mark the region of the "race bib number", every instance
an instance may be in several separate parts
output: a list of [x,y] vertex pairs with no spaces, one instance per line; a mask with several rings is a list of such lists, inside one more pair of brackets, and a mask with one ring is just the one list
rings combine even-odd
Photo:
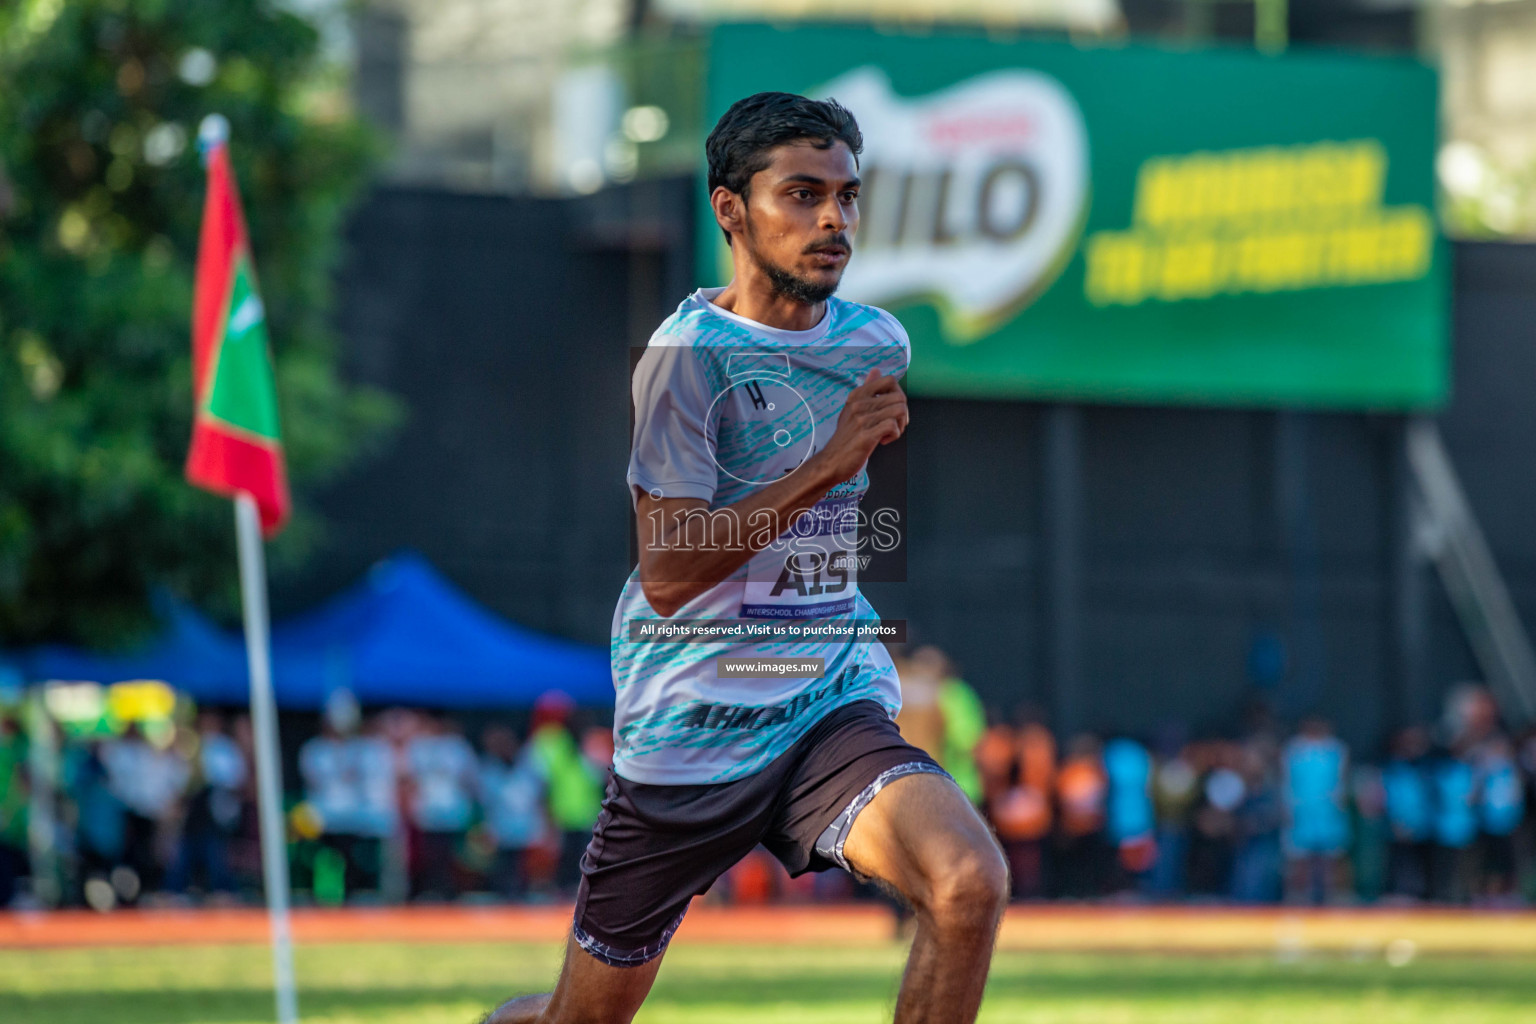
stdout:
[[830,617],[852,613],[855,602],[858,563],[857,496],[822,500],[774,542],[758,553],[749,564],[741,612],[743,618],[801,619]]

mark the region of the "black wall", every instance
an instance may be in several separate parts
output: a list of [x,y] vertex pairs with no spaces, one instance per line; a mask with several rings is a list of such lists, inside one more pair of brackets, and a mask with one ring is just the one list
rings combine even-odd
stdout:
[[[915,399],[908,442],[909,582],[865,587],[876,608],[949,651],[986,699],[1007,714],[1025,702],[1040,706],[1061,729],[1131,730],[1147,736],[1175,722],[1196,733],[1236,729],[1260,702],[1287,719],[1319,708],[1354,742],[1371,747],[1396,723],[1431,716],[1446,685],[1477,674],[1431,568],[1408,560],[1401,416],[1397,415],[1083,406]],[[529,626],[605,644],[617,591],[628,570],[627,355],[692,287],[691,182],[662,182],[570,201],[478,197],[382,189],[354,218],[340,314],[353,375],[391,390],[409,406],[409,420],[384,456],[317,498],[331,529],[329,546],[300,574],[278,582],[277,611],[295,610],[350,582],[374,560],[403,545],[419,549],[482,602]],[[1536,502],[1536,426],[1528,397],[1536,372],[1536,247],[1455,246],[1454,401],[1440,420],[1470,498],[1527,622],[1536,621],[1536,537],[1525,523]]]

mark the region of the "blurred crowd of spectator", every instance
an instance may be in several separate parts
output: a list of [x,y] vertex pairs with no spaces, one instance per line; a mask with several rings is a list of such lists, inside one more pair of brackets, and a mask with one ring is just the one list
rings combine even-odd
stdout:
[[[1487,690],[1468,686],[1453,693],[1440,724],[1402,729],[1379,764],[1356,760],[1327,722],[1313,717],[1286,733],[1265,719],[1239,739],[1057,737],[1027,708],[1005,720],[982,703],[937,649],[923,648],[900,660],[905,705],[898,723],[909,740],[935,753],[991,823],[1006,853],[1017,899],[1198,899],[1246,903],[1439,902],[1507,905],[1529,901],[1536,878],[1536,732],[1516,739],[1503,732]],[[318,734],[301,744],[286,803],[290,860],[298,897],[321,903],[475,898],[521,900],[569,898],[579,880],[579,860],[598,814],[613,750],[609,728],[589,724],[558,694],[540,700],[523,730],[496,720],[477,729],[478,750],[455,719],[397,708],[366,718],[343,692],[326,707]],[[61,743],[47,845],[60,903],[103,908],[146,901],[259,899],[260,862],[250,721],[204,710],[190,728],[128,729],[116,736]],[[15,721],[0,717],[0,907],[11,903],[36,856],[26,738]],[[838,898],[856,890],[841,874],[790,880],[765,854],[748,859],[716,888],[715,899]]]
[[473,890],[508,899],[573,895],[580,878],[580,858],[598,816],[613,755],[611,730],[603,725],[577,726],[570,703],[560,694],[548,694],[535,705],[526,738],[502,722],[482,729],[478,754],[455,720],[399,710],[381,714],[360,728],[356,709],[334,704],[327,710],[321,734],[305,743],[298,759],[305,797],[292,816],[299,834],[314,841],[307,862],[313,891],[322,902],[339,902],[346,893],[364,892],[417,899],[451,899]]
[[[320,733],[302,744],[285,809],[295,890],[323,904],[357,900],[451,899],[473,891],[508,899],[569,897],[579,879],[579,859],[599,810],[612,754],[611,731],[602,725],[579,729],[570,702],[553,693],[536,705],[525,735],[498,721],[482,728],[478,753],[454,720],[398,708],[363,719],[356,704],[342,694],[321,717]],[[58,874],[60,902],[103,909],[148,902],[235,901],[260,898],[261,872],[251,729],[246,715],[230,719],[212,710],[200,712],[189,730],[164,724],[152,734],[132,723],[119,735],[62,744],[50,812],[49,859]],[[27,821],[33,809],[26,740],[14,719],[0,718],[0,908],[13,903],[37,846]]]
[[1526,812],[1536,793],[1536,730],[1517,741],[1501,730],[1495,704],[1485,688],[1468,686],[1454,691],[1439,725],[1398,731],[1382,763],[1357,762],[1326,720],[1309,717],[1287,736],[1267,717],[1241,739],[1143,741],[1130,736],[1073,735],[1060,750],[1056,738],[1027,708],[1006,723],[987,711],[931,647],[901,663],[907,706],[899,720],[909,738],[935,751],[992,824],[1010,862],[1015,899],[1092,898],[1121,894],[1140,898],[1325,904],[1400,900],[1503,905],[1529,900],[1536,882],[1536,816]]

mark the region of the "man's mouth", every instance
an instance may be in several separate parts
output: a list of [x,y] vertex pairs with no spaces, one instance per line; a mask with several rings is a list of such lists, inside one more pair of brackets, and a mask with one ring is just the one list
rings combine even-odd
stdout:
[[809,254],[821,265],[826,266],[834,265],[847,259],[849,255],[849,249],[843,246],[833,246],[819,247],[809,250]]

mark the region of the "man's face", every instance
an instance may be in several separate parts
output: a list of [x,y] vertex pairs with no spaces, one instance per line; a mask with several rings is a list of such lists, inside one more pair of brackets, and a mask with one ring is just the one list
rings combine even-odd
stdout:
[[771,164],[752,178],[745,210],[745,231],[734,236],[733,245],[746,245],[748,254],[766,274],[779,294],[808,305],[823,301],[836,290],[851,254],[852,240],[857,230],[859,182],[856,161],[846,144],[838,140],[824,150],[807,141],[778,146],[770,152]]

